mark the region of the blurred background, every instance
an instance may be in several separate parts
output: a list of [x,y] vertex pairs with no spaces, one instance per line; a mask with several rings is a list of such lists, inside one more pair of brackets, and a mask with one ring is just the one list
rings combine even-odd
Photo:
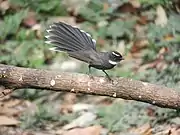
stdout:
[[[44,43],[45,29],[54,22],[62,21],[74,26],[76,26],[90,33],[97,42],[97,49],[100,51],[116,50],[124,55],[125,60],[114,69],[107,71],[109,75],[114,76],[126,77],[162,85],[180,90],[180,0],[50,0],[0,0],[0,63],[24,67],[70,72],[77,72],[86,74],[88,70],[87,64],[68,57],[67,54],[54,52],[48,50],[51,46]],[[0,100],[0,135],[13,135],[17,134],[30,135],[52,135],[57,134],[72,135],[120,135],[180,135],[180,111],[155,107],[149,104],[106,97],[58,92],[43,91],[34,89],[22,89],[16,91]],[[93,69],[93,75],[102,76],[105,75],[100,71]]]

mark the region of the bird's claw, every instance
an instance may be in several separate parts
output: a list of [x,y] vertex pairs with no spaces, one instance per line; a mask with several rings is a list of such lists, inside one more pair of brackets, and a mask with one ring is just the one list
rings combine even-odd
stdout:
[[111,83],[113,83],[113,80],[108,76],[106,76],[107,81]]

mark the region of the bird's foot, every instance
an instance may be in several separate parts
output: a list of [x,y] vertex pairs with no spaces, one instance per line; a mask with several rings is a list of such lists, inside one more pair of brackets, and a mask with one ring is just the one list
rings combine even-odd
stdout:
[[113,80],[108,76],[106,76],[107,81],[113,84]]
[[92,79],[94,79],[94,76],[90,74],[89,73],[89,78]]
[[93,75],[87,72],[86,74],[88,75],[90,79],[94,79]]

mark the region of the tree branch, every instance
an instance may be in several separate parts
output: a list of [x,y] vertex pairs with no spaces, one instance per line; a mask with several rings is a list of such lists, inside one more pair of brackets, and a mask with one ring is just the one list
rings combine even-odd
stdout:
[[108,96],[116,98],[121,98],[129,100],[134,100],[148,103],[162,107],[168,108],[179,109],[180,107],[180,94],[174,89],[169,88],[144,82],[134,80],[126,78],[113,78],[113,83],[108,81],[105,77],[95,77],[91,78],[87,75],[83,74],[61,72],[38,69],[24,68],[0,64],[0,85],[1,85],[7,88],[19,89],[20,88],[29,88],[44,89],[56,91],[63,91],[77,93],[83,93],[88,94]]

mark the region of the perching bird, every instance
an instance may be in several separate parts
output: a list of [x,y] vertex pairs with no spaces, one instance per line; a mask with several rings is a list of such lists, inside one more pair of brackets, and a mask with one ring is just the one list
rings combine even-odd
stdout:
[[105,71],[111,69],[119,63],[123,59],[122,55],[118,52],[117,51],[103,52],[98,52],[96,49],[96,40],[92,38],[90,34],[89,34],[84,31],[70,25],[66,24],[62,22],[57,22],[59,23],[54,23],[51,25],[49,27],[46,31],[47,31],[48,35],[45,36],[47,40],[46,39],[45,43],[54,45],[54,47],[49,49],[55,51],[62,51],[67,52],[67,54],[71,57],[72,57],[81,61],[83,61],[89,64],[89,74],[91,71],[91,67],[102,70],[105,73],[109,80],[111,80],[109,76]]

